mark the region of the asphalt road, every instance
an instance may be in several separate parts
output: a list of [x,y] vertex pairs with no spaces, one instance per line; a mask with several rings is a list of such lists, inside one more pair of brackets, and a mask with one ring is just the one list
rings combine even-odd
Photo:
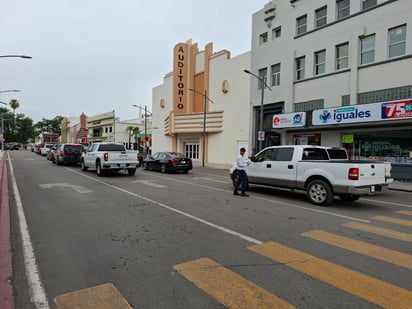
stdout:
[[[384,195],[364,198],[351,203],[338,200],[330,207],[317,207],[308,203],[303,193],[263,188],[251,188],[250,197],[233,196],[228,171],[197,167],[188,174],[164,174],[139,170],[133,178],[124,173],[99,178],[94,171],[82,172],[79,167],[56,166],[42,157],[27,151],[10,152],[12,169],[9,181],[13,185],[14,174],[17,189],[11,199],[14,275],[13,282],[16,295],[16,308],[79,308],[87,303],[94,308],[127,308],[272,308],[406,308],[412,304],[412,218],[411,193],[390,191]],[[26,221],[27,229],[22,238],[20,232]]]

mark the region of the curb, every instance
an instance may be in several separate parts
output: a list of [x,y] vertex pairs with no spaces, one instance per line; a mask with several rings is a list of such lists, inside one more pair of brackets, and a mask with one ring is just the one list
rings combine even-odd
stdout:
[[6,158],[7,154],[3,152],[3,154],[0,160],[0,186],[1,190],[0,201],[0,308],[5,309],[10,309],[14,308],[13,288],[11,283],[12,275],[12,263],[10,235],[10,221],[9,208],[8,185]]

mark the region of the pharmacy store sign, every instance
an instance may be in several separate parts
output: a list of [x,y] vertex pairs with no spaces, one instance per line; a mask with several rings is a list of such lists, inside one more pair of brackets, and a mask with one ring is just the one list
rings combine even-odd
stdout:
[[367,104],[355,105],[317,110],[313,111],[312,125],[324,125],[339,124],[354,123],[389,120],[412,119],[412,99],[402,100],[387,102]]

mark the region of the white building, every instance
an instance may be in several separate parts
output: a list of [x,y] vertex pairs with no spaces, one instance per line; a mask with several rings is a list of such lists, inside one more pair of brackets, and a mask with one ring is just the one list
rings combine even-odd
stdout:
[[203,51],[199,50],[197,45],[189,41],[176,45],[174,49],[174,66],[173,71],[165,75],[163,84],[154,88],[152,96],[153,126],[153,139],[152,152],[163,151],[175,151],[183,153],[192,158],[195,163],[210,166],[219,166],[226,167],[231,165],[241,147],[249,148],[250,94],[249,89],[250,77],[242,71],[250,68],[250,52],[232,58],[229,51],[224,50],[214,53],[212,43],[207,44]]
[[[412,163],[412,40],[412,1],[406,0],[274,0],[265,5],[263,9],[253,14],[251,62],[251,72],[264,79],[272,90],[264,89],[263,128],[265,135],[264,145],[299,143],[346,147],[354,157],[381,158],[398,163]],[[253,107],[251,115],[252,148],[256,148],[260,117],[261,91],[258,79],[251,78],[251,100]]]

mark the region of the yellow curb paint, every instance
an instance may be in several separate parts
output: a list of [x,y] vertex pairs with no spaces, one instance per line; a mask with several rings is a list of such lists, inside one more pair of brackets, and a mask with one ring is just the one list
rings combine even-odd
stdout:
[[401,214],[412,216],[412,211],[406,210],[402,210],[400,211],[396,211],[396,213]]
[[332,245],[348,250],[365,255],[387,262],[412,270],[412,256],[401,252],[385,248],[375,245],[349,238],[319,230],[316,230],[307,232],[300,234],[303,236]]
[[227,308],[242,308],[246,309],[255,308],[268,308],[287,309],[296,307],[279,298],[275,295],[240,276],[212,260],[207,258],[202,258],[197,260],[191,261],[173,266],[174,269],[205,292],[214,298]]
[[410,242],[412,242],[412,234],[400,232],[380,227],[376,227],[371,225],[357,222],[349,222],[341,225],[347,227],[354,229],[363,231],[375,234],[389,238]]
[[112,308],[121,309],[131,309],[132,307],[114,285],[110,283],[108,283],[94,287],[79,290],[60,295],[54,298],[54,301],[58,309],[114,309]]
[[376,217],[372,217],[371,219],[385,222],[392,223],[405,226],[412,227],[412,221],[402,219],[392,218],[394,217],[380,216],[374,216]]
[[287,266],[311,276],[316,279],[320,280],[349,293],[385,308],[409,308],[412,303],[412,292],[361,273],[333,263],[326,261],[305,253],[275,242],[269,242],[248,247],[248,249]]

